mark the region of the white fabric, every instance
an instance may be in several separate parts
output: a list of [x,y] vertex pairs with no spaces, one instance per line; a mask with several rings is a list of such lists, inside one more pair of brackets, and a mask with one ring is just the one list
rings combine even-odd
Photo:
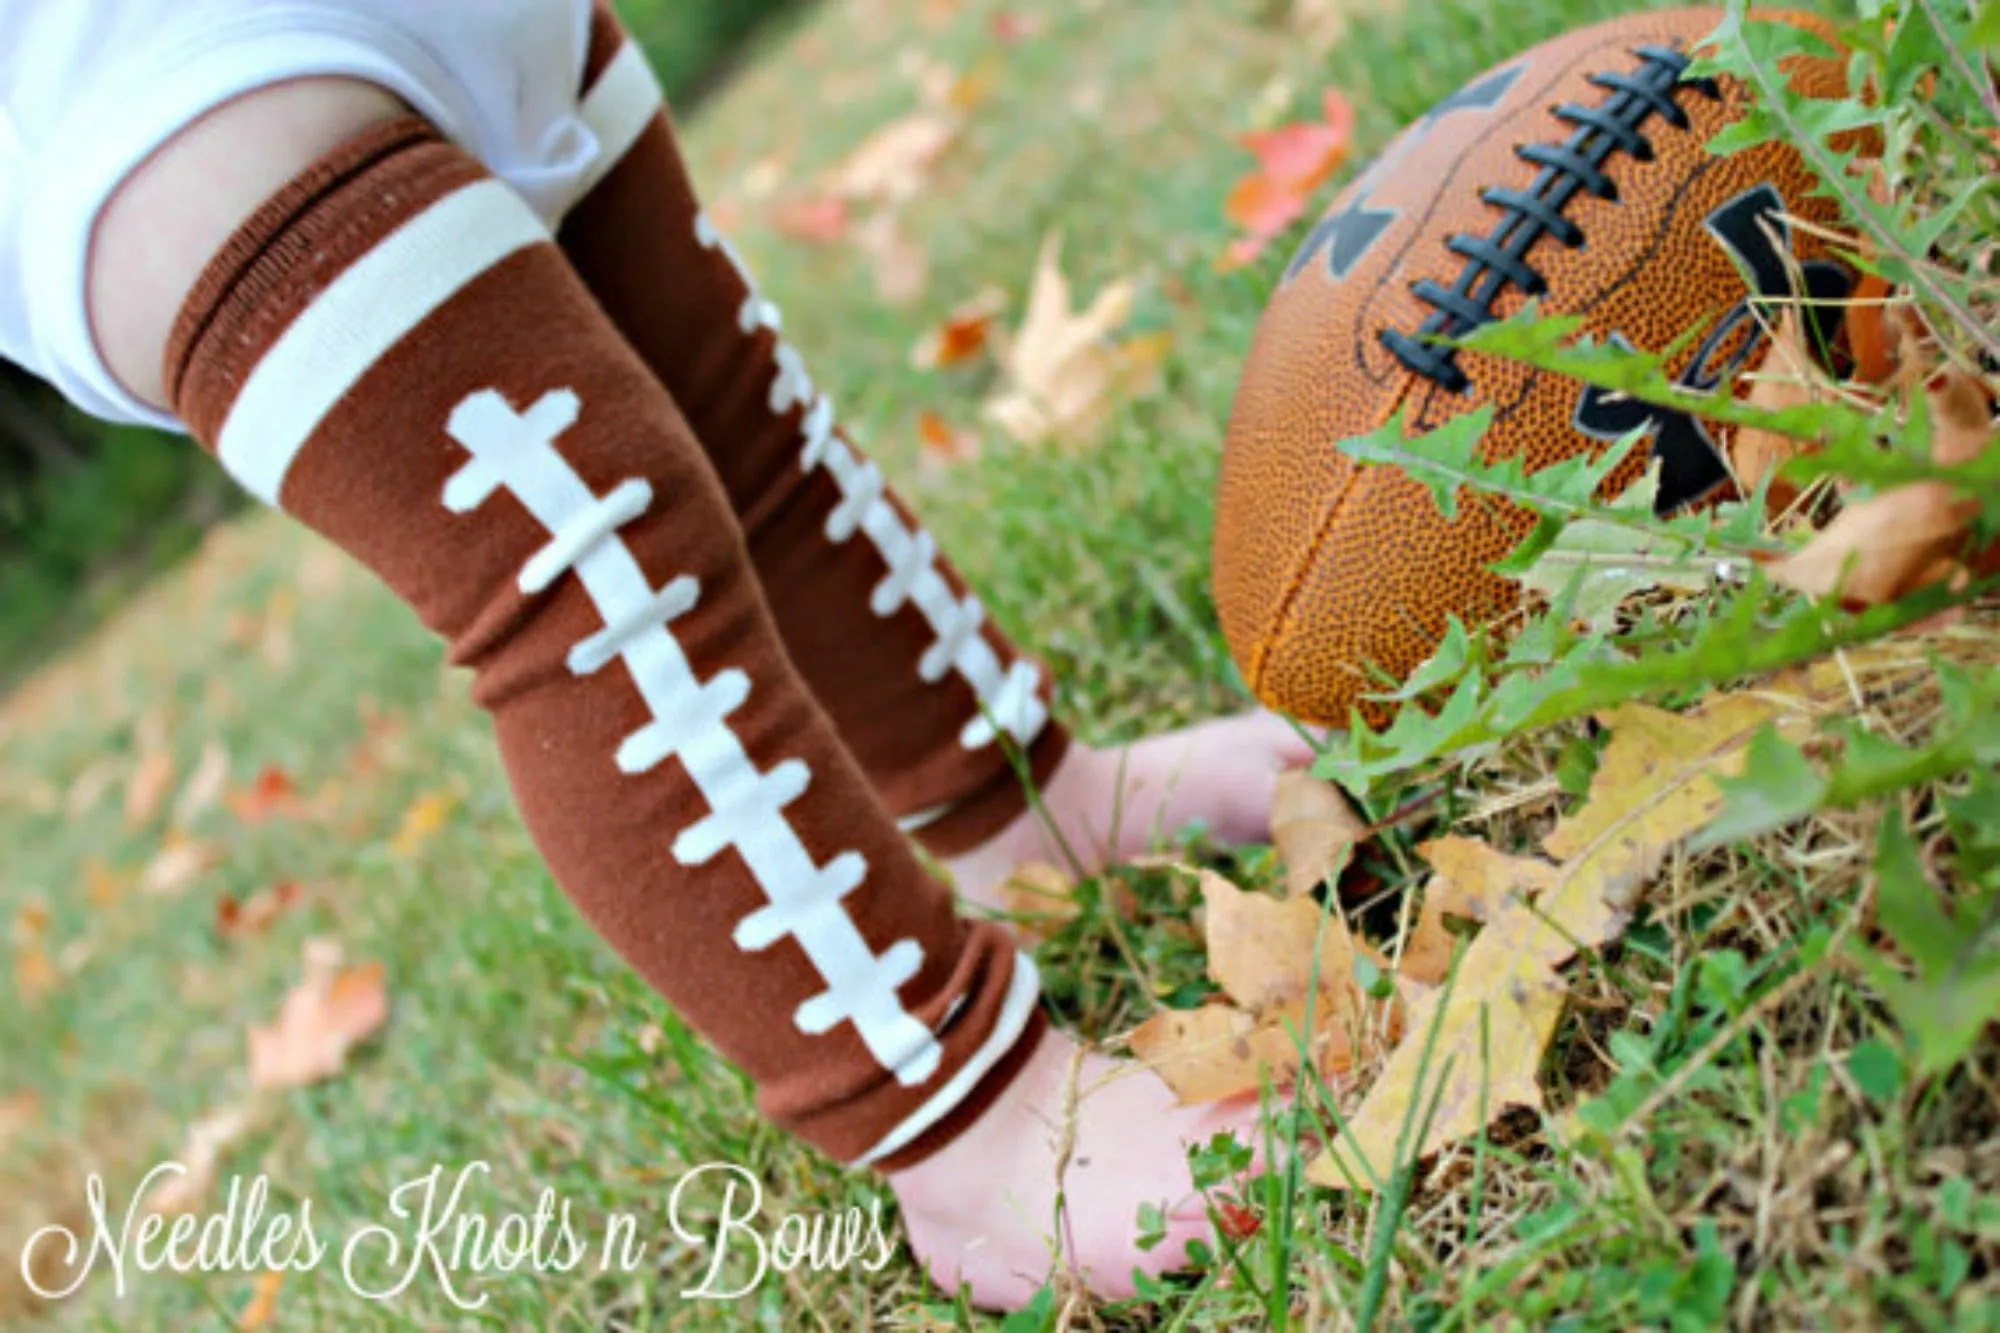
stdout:
[[578,101],[591,17],[589,0],[0,0],[0,356],[53,383],[78,407],[102,418],[179,430],[180,423],[131,397],[102,364],[89,330],[85,288],[90,237],[98,214],[120,181],[173,134],[211,109],[255,88],[298,77],[339,74],[380,84],[409,102],[519,193],[550,228],[604,168],[605,148]]

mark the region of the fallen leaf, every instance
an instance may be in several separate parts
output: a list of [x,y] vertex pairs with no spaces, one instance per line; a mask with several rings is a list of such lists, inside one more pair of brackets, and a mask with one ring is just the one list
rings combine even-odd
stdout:
[[177,826],[186,827],[213,805],[226,786],[230,767],[229,751],[218,741],[210,740],[175,801],[170,821]]
[[812,194],[790,200],[773,212],[772,225],[776,231],[789,238],[815,244],[832,244],[846,239],[851,221],[849,201],[842,196],[830,194]]
[[1556,971],[1581,947],[1598,948],[1622,934],[1644,880],[1657,871],[1674,845],[1714,819],[1725,799],[1715,777],[1740,771],[1752,735],[1785,712],[1774,697],[1739,694],[1718,696],[1693,713],[1677,714],[1634,703],[1619,705],[1598,717],[1612,732],[1582,807],[1559,822],[1543,849],[1564,862],[1557,867],[1469,848],[1462,839],[1433,844],[1441,874],[1512,879],[1511,890],[1483,894],[1489,920],[1464,953],[1448,996],[1442,990],[1412,1007],[1404,1022],[1404,1036],[1332,1150],[1308,1167],[1308,1180],[1338,1189],[1388,1179],[1405,1126],[1437,1104],[1428,1132],[1410,1148],[1419,1158],[1466,1137],[1509,1106],[1539,1107],[1538,1065],[1563,1007],[1566,988]]
[[1023,444],[1036,444],[1051,440],[1074,445],[1088,443],[1103,430],[1118,399],[1134,391],[1159,365],[1172,341],[1163,333],[1113,346],[1109,336],[1126,325],[1132,312],[1136,289],[1129,278],[1110,284],[1080,313],[1072,311],[1070,285],[1060,269],[1060,237],[1051,233],[1042,247],[1021,329],[1000,346],[999,359],[1011,383],[986,403],[985,414]]
[[979,456],[982,441],[976,432],[956,429],[935,413],[927,410],[919,414],[918,428],[923,450],[922,461],[931,466],[947,466],[969,461]]
[[[1804,344],[1796,307],[1785,306],[1772,329],[1771,348],[1742,396],[1747,405],[1774,412],[1819,401],[1820,377],[1814,372],[1815,361]],[[1807,449],[1805,442],[1755,426],[1741,426],[1733,433],[1729,447],[1732,468],[1743,493],[1751,494],[1784,463]],[[1767,494],[1767,507],[1772,514],[1788,511],[1800,496],[1797,486],[1777,478]]]
[[213,1182],[224,1150],[242,1135],[252,1122],[248,1107],[235,1107],[206,1117],[191,1126],[176,1161],[184,1169],[178,1173],[164,1176],[144,1198],[143,1211],[164,1216],[192,1213],[198,1208]]
[[871,200],[898,205],[918,194],[929,172],[956,138],[962,125],[959,116],[949,111],[928,109],[913,112],[886,124],[869,136],[828,174],[825,185],[836,196],[855,202]]
[[1511,897],[1544,893],[1557,883],[1558,868],[1544,861],[1510,856],[1476,839],[1448,835],[1420,845],[1418,851],[1434,872],[1425,885],[1420,915],[1400,958],[1398,970],[1403,977],[1434,987],[1447,976],[1456,941],[1444,923],[1447,916],[1484,923]]
[[218,898],[216,906],[216,930],[225,939],[233,940],[266,933],[279,917],[297,905],[304,897],[304,887],[297,882],[287,881],[253,894],[248,900],[240,902],[231,895],[225,894]]
[[283,768],[274,764],[267,764],[249,787],[232,794],[228,802],[232,810],[245,824],[256,825],[275,817],[299,815],[303,809],[295,783]]
[[928,251],[903,228],[899,209],[885,207],[877,210],[855,229],[853,238],[858,250],[869,260],[878,297],[889,306],[905,306],[920,298],[928,285],[930,257]]
[[92,907],[100,909],[108,907],[115,903],[129,886],[129,875],[115,872],[100,858],[92,857],[87,860],[84,869],[85,897]]
[[24,1003],[34,1003],[55,989],[59,981],[58,971],[41,944],[16,946],[13,970],[15,990]]
[[1353,988],[1354,943],[1343,916],[1309,898],[1279,899],[1266,894],[1246,892],[1215,872],[1205,870],[1199,873],[1204,902],[1209,974],[1237,1004],[1255,1015],[1302,1001],[1313,989],[1316,957],[1318,988],[1329,992]]
[[1163,1010],[1153,1015],[1130,1034],[1127,1041],[1135,1057],[1155,1070],[1184,1106],[1220,1100],[1259,1088],[1262,1071],[1270,1071],[1273,1082],[1281,1084],[1301,1063],[1297,1038],[1276,1023],[1263,1022],[1230,1005],[1207,1005],[1191,1010]]
[[1042,862],[1031,862],[1020,867],[1000,886],[1002,904],[1017,932],[1033,941],[1045,940],[1077,917],[1081,909],[1074,896],[1076,885],[1068,875],[1057,867]]
[[1436,1106],[1421,1142],[1408,1134],[1414,1157],[1422,1157],[1471,1134],[1510,1106],[1538,1107],[1543,1102],[1537,1076],[1540,1059],[1563,1009],[1565,989],[1547,961],[1522,945],[1524,937],[1542,926],[1525,908],[1505,908],[1468,949],[1445,1007],[1439,1012],[1434,1001],[1409,1015],[1405,1036],[1330,1150],[1307,1166],[1308,1180],[1332,1188],[1372,1189],[1371,1179],[1386,1182],[1394,1172],[1397,1143]]
[[170,752],[162,748],[143,753],[135,767],[127,788],[123,817],[128,828],[137,828],[152,822],[172,785],[175,774],[173,759]]
[[989,31],[994,39],[1004,45],[1016,44],[1039,35],[1045,29],[1045,21],[1041,15],[1008,10],[997,13],[989,20]]
[[912,349],[910,363],[917,370],[935,370],[953,367],[972,359],[987,349],[993,322],[1007,305],[1006,294],[997,287],[989,287],[953,310],[941,325],[927,332]]
[[1286,890],[1291,897],[1309,896],[1321,883],[1336,884],[1353,857],[1357,842],[1366,836],[1367,827],[1340,789],[1330,782],[1315,777],[1306,769],[1295,769],[1279,775],[1270,813],[1270,836],[1286,869]]
[[1005,70],[1004,62],[994,53],[983,57],[961,76],[952,81],[945,91],[942,100],[942,105],[951,110],[963,114],[971,111],[986,101],[998,84]]
[[391,841],[390,850],[398,859],[407,859],[415,855],[444,824],[457,805],[458,797],[454,791],[438,790],[419,797],[405,812],[398,830]]
[[1580,944],[1594,947],[1621,934],[1640,886],[1656,872],[1673,846],[1711,821],[1727,800],[1715,777],[1739,774],[1751,738],[1762,725],[1780,719],[1785,710],[1777,700],[1761,694],[1715,695],[1694,712],[1676,713],[1637,703],[1621,704],[1597,716],[1611,733],[1582,806],[1560,819],[1544,843],[1545,852],[1564,863],[1561,882],[1544,909]]
[[190,839],[176,832],[170,832],[159,850],[141,874],[139,886],[141,892],[157,896],[170,896],[180,893],[205,871],[219,862],[219,851],[211,845]]
[[305,980],[289,993],[274,1024],[250,1027],[248,1034],[250,1076],[253,1087],[262,1090],[297,1088],[327,1079],[343,1071],[349,1050],[378,1032],[387,1020],[389,1009],[384,966],[379,962],[343,967],[338,946],[318,939],[305,946]]
[[1300,123],[1241,136],[1239,141],[1257,157],[1258,169],[1242,177],[1224,201],[1224,215],[1246,233],[1231,243],[1218,267],[1234,269],[1254,261],[1272,241],[1303,215],[1310,198],[1331,176],[1346,157],[1353,127],[1353,111],[1339,92],[1328,88],[1323,95],[1323,121]]
[[40,1115],[40,1100],[32,1091],[23,1091],[0,1098],[0,1155],[5,1153],[11,1140],[20,1135],[36,1123]]
[[261,1275],[254,1286],[252,1297],[239,1317],[237,1327],[240,1333],[253,1333],[270,1325],[276,1314],[278,1298],[286,1276],[286,1269],[271,1269]]
[[[1941,482],[1920,481],[1848,504],[1805,545],[1766,566],[1771,579],[1815,598],[1838,593],[1844,606],[1860,608],[1896,600],[1931,583],[1951,580],[1963,573],[1955,558],[1965,553],[1966,537],[1981,505]],[[1946,365],[1924,387],[1932,430],[1932,458],[1942,465],[1963,466],[1996,445],[1993,404],[1976,378],[1955,365]]]

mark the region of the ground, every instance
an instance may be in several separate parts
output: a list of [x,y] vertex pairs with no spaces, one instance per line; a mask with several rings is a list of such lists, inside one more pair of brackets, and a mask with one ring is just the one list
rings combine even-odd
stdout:
[[[255,1276],[96,1273],[80,1293],[51,1307],[20,1288],[16,1249],[34,1227],[85,1220],[84,1176],[104,1173],[114,1225],[147,1166],[181,1152],[189,1125],[246,1100],[245,1030],[275,1015],[312,937],[384,966],[393,1015],[340,1075],[304,1091],[262,1097],[222,1170],[270,1178],[273,1210],[304,1206],[330,1241],[388,1217],[389,1191],[440,1164],[490,1163],[464,1205],[498,1219],[555,1190],[585,1237],[635,1211],[654,1262],[630,1273],[525,1271],[458,1284],[464,1314],[434,1272],[376,1304],[355,1295],[332,1261],[276,1289],[276,1327],[856,1327],[922,1311],[945,1325],[963,1316],[901,1258],[878,1271],[772,1273],[739,1300],[686,1300],[708,1257],[668,1225],[666,1198],[690,1163],[739,1161],[760,1176],[764,1215],[867,1205],[882,1192],[756,1124],[742,1087],[585,929],[532,855],[465,682],[411,617],[340,554],[263,513],[223,527],[97,634],[0,704],[0,920],[15,922],[13,992],[0,973],[0,1320],[53,1328],[235,1327],[258,1296]],[[1278,259],[1225,275],[1212,265],[1231,233],[1220,202],[1249,161],[1232,139],[1268,107],[1303,115],[1332,84],[1356,106],[1358,158],[1466,77],[1546,34],[1632,5],[1566,0],[1497,7],[1466,0],[1354,13],[1338,37],[1305,38],[1283,0],[842,0],[780,29],[686,127],[696,170],[849,426],[910,492],[1002,623],[1058,669],[1064,712],[1086,738],[1109,742],[1241,705],[1205,582],[1213,480],[1230,394]],[[1719,1317],[1832,1323],[1990,1318],[1992,1101],[1956,1084],[1919,1099],[1856,1084],[1843,1057],[1867,1018],[1847,981],[1818,974],[1775,995],[1801,937],[1839,917],[1865,866],[1858,820],[1797,859],[1674,864],[1671,902],[1590,982],[1551,1059],[1558,1098],[1645,1076],[1655,1060],[1688,1071],[1635,1132],[1576,1156],[1549,1153],[1515,1120],[1496,1142],[1484,1215],[1467,1217],[1462,1173],[1419,1194],[1385,1269],[1394,1321],[1545,1323],[1566,1310],[1608,1327]],[[1142,278],[1135,326],[1172,335],[1160,388],[1117,414],[1108,440],[1088,451],[1022,448],[987,427],[979,459],[939,468],[920,446],[920,414],[976,429],[988,372],[914,370],[909,349],[959,301],[998,284],[1019,310],[1039,246],[1054,229],[1081,292],[1130,273]],[[883,305],[862,257],[779,234],[763,186],[802,183],[918,102],[916,54],[993,80],[907,218],[932,260],[927,291],[904,306]],[[1325,1199],[1257,1240],[1257,1277],[1291,1266],[1296,1310],[1324,1318],[1358,1299],[1367,1211]],[[1106,1317],[1138,1325],[1263,1326],[1257,1285],[1243,1273]],[[1051,956],[1091,964],[1056,1000],[1101,1034],[1131,1010],[1130,975],[1073,934]],[[290,882],[304,893],[263,932],[220,931],[217,906]],[[230,768],[221,799],[173,810],[205,753],[218,746]],[[265,769],[288,776],[296,802],[246,795]],[[756,1274],[740,1249],[715,1286],[731,1291]],[[711,1217],[723,1194],[704,1181],[690,1212]],[[1027,36],[1001,44],[993,25],[1027,17]],[[1147,958],[1187,965],[1140,930]]]

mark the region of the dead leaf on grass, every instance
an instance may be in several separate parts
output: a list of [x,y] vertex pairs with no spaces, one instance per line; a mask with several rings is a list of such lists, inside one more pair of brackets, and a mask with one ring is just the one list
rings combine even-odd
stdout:
[[[1847,504],[1809,543],[1766,566],[1771,579],[1815,598],[1838,593],[1844,606],[1860,608],[1897,600],[1923,587],[1965,577],[1965,569],[1958,561],[1980,504],[1941,482],[1920,481]],[[2000,435],[1995,429],[1993,404],[1976,378],[1956,365],[1945,365],[1924,389],[1932,430],[1932,458],[1941,465],[1963,465],[1993,448]]]
[[1019,867],[1001,886],[1002,903],[1016,932],[1034,941],[1046,940],[1079,915],[1080,907],[1075,897],[1076,884],[1067,873],[1048,863],[1032,862]]
[[156,896],[171,896],[180,893],[221,859],[219,850],[212,845],[192,839],[176,831],[170,831],[140,877],[139,886],[141,892]]
[[250,1107],[238,1106],[208,1116],[191,1125],[176,1160],[183,1170],[162,1176],[143,1201],[143,1211],[164,1217],[196,1212],[213,1183],[224,1151],[239,1138],[252,1123]]
[[240,903],[233,895],[225,894],[217,898],[215,922],[218,934],[226,940],[238,940],[266,933],[277,920],[304,900],[305,886],[293,881],[287,881],[259,891]]
[[307,943],[303,982],[289,993],[273,1025],[250,1027],[248,1034],[251,1085],[260,1090],[302,1087],[335,1076],[344,1069],[349,1051],[378,1032],[387,1021],[389,1005],[384,966],[379,962],[343,967],[338,945],[318,939]]
[[1001,341],[999,358],[1009,384],[985,404],[986,415],[1024,445],[1054,441],[1075,446],[1092,442],[1108,423],[1113,408],[1153,376],[1172,342],[1166,332],[1112,344],[1110,335],[1124,328],[1132,313],[1137,288],[1130,278],[1111,283],[1081,312],[1072,310],[1070,284],[1061,271],[1061,238],[1051,233],[1042,246],[1025,316],[1017,333]]
[[1007,307],[1007,295],[997,287],[988,287],[954,309],[940,325],[927,332],[912,349],[910,360],[912,367],[919,370],[935,370],[949,368],[971,360],[987,349],[994,319]]
[[128,783],[124,808],[124,819],[128,829],[149,825],[158,813],[173,783],[175,771],[172,753],[163,747],[142,752]]
[[451,790],[439,790],[422,795],[406,809],[400,825],[390,844],[391,853],[398,859],[408,859],[416,854],[444,825],[458,805],[458,794]]
[[1286,869],[1286,892],[1294,898],[1309,895],[1322,883],[1335,884],[1352,859],[1357,843],[1367,835],[1367,826],[1344,794],[1333,783],[1314,777],[1308,769],[1295,769],[1279,775],[1270,814],[1270,836]]
[[1398,970],[1402,976],[1432,987],[1442,983],[1447,974],[1457,942],[1445,924],[1446,916],[1485,924],[1510,897],[1543,893],[1554,885],[1558,876],[1557,867],[1540,860],[1510,856],[1477,839],[1450,835],[1421,844],[1417,851],[1434,870],[1425,885],[1419,918],[1401,955]]

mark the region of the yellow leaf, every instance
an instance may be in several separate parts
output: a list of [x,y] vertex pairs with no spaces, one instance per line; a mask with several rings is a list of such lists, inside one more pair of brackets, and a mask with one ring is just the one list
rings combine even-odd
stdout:
[[458,798],[454,791],[440,790],[423,795],[405,811],[401,824],[391,843],[391,852],[401,860],[414,856],[443,825],[456,807]]
[[301,1087],[341,1073],[350,1048],[374,1035],[386,1022],[390,1010],[382,963],[342,967],[338,945],[316,940],[305,946],[305,979],[289,993],[274,1024],[251,1027],[248,1034],[251,1084],[259,1090]]
[[1081,312],[1072,310],[1070,285],[1060,269],[1060,238],[1051,233],[1042,248],[1022,325],[997,353],[1009,383],[985,405],[986,416],[1024,444],[1052,441],[1073,445],[1089,443],[1101,433],[1119,399],[1138,390],[1156,370],[1171,344],[1171,335],[1159,333],[1118,346],[1108,340],[1130,320],[1136,288],[1129,278],[1109,285]]
[[1259,1088],[1261,1070],[1270,1069],[1273,1081],[1282,1084],[1299,1063],[1297,1043],[1277,1021],[1257,1019],[1229,1005],[1210,1005],[1191,1010],[1164,1010],[1152,1016],[1129,1036],[1133,1054],[1159,1074],[1183,1104],[1209,1103]]
[[1211,870],[1199,872],[1204,899],[1209,974],[1237,1004],[1254,1015],[1302,1002],[1312,990],[1315,974],[1320,989],[1338,994],[1354,987],[1354,942],[1342,915],[1308,898],[1279,899],[1265,894],[1246,892]]
[[1432,987],[1442,982],[1448,971],[1456,942],[1443,922],[1447,915],[1485,923],[1511,895],[1543,893],[1557,882],[1558,868],[1543,861],[1509,856],[1476,839],[1448,835],[1421,845],[1417,850],[1435,870],[1424,889],[1421,913],[1401,957],[1398,969],[1403,977]]
[[1762,695],[1733,694],[1715,697],[1691,713],[1674,713],[1637,703],[1620,704],[1597,719],[1612,732],[1582,808],[1560,820],[1544,844],[1548,854],[1565,862],[1561,885],[1545,909],[1583,945],[1597,945],[1622,932],[1640,885],[1656,871],[1673,845],[1709,823],[1721,811],[1725,797],[1714,777],[1739,772],[1749,740],[1763,724],[1782,715],[1778,701]]
[[278,1297],[286,1275],[284,1269],[272,1269],[260,1276],[254,1288],[252,1298],[238,1318],[238,1333],[253,1333],[268,1326],[275,1316]]
[[1336,883],[1351,860],[1358,841],[1366,835],[1366,826],[1342,792],[1331,783],[1314,777],[1305,768],[1284,772],[1278,778],[1270,816],[1270,836],[1286,869],[1286,892],[1295,897],[1309,894],[1322,883]]
[[[1564,988],[1544,958],[1526,945],[1532,937],[1553,935],[1524,907],[1509,902],[1467,950],[1445,1009],[1439,1016],[1434,1002],[1410,1014],[1402,1040],[1330,1152],[1309,1165],[1308,1180],[1335,1188],[1372,1188],[1371,1179],[1386,1181],[1394,1169],[1397,1144],[1409,1127],[1405,1151],[1419,1158],[1475,1132],[1509,1106],[1540,1106],[1537,1066],[1563,1008]],[[1436,1100],[1436,1111],[1420,1144],[1414,1132]]]
[[1059,868],[1045,863],[1033,862],[1019,867],[1000,887],[1002,904],[1017,932],[1033,940],[1047,939],[1078,915],[1080,908],[1074,897],[1075,882]]

